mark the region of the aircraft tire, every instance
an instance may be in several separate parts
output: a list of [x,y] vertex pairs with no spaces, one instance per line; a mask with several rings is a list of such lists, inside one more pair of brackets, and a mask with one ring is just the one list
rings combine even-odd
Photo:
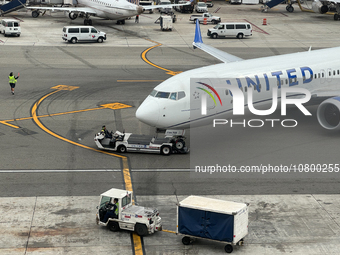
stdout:
[[334,15],[334,20],[336,20],[334,21],[339,20],[339,16],[336,12]]
[[291,13],[294,12],[294,7],[292,6],[288,6],[287,11]]
[[37,18],[39,16],[39,12],[37,11],[33,11],[32,13],[32,17],[35,18]]

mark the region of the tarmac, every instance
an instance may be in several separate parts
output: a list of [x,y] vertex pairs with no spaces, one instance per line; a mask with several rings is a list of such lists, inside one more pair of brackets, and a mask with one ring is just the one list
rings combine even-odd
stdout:
[[[131,235],[127,230],[114,233],[95,224],[96,207],[99,201],[99,196],[68,196],[0,197],[0,237],[0,255],[34,254],[135,254]],[[218,194],[210,197],[226,200],[249,203],[249,233],[245,240],[244,246],[234,248],[233,254],[340,254],[340,195],[311,194],[303,195],[292,194],[282,195],[230,195]],[[191,48],[194,35],[194,24],[188,21],[190,14],[182,14],[175,12],[177,18],[173,31],[161,31],[159,24],[154,23],[159,13],[140,15],[140,23],[135,24],[133,19],[127,21],[125,25],[117,25],[112,21],[93,18],[93,26],[107,33],[107,40],[101,44],[78,43],[74,45],[61,40],[63,26],[75,24],[82,25],[82,19],[70,20],[62,13],[48,13],[34,20],[29,12],[15,12],[5,17],[20,19],[22,32],[21,37],[4,37],[0,34],[0,52],[5,53],[7,45],[22,47],[38,46],[59,47],[145,47],[153,46]],[[267,47],[270,54],[279,54],[276,48],[302,48],[300,49],[333,47],[340,45],[340,37],[338,37],[339,23],[334,21],[332,16],[303,13],[296,7],[293,13],[286,12],[285,5],[278,6],[266,13],[261,12],[261,5],[230,5],[224,2],[218,2],[209,10],[222,18],[222,22],[233,21],[249,21],[253,27],[253,36],[242,40],[234,38],[213,40],[205,36],[206,30],[214,25],[201,25],[204,42],[217,48],[234,47],[250,48],[253,52],[258,48]],[[176,203],[187,196],[140,196],[136,194],[139,205],[158,208],[163,221],[163,228],[171,232],[163,231],[143,238],[143,254],[224,254],[224,243],[197,239],[192,245],[184,246],[181,241],[181,237],[173,233],[176,229]],[[262,25],[265,17],[268,25]]]
[[[0,254],[116,254],[133,254],[131,246],[130,231],[110,232],[107,228],[95,225],[96,206],[99,202],[99,197],[92,196],[76,197],[52,197],[0,198],[1,227]],[[340,246],[339,238],[340,228],[340,195],[283,195],[207,196],[224,200],[249,203],[249,233],[246,237],[243,246],[234,246],[233,254],[339,254]],[[198,239],[188,246],[184,246],[181,241],[182,236],[175,234],[176,228],[176,196],[138,196],[138,203],[142,206],[155,207],[159,209],[165,231],[155,233],[143,238],[145,254],[219,254],[224,253],[224,243],[208,240]],[[178,196],[177,200],[182,201],[186,196]]]

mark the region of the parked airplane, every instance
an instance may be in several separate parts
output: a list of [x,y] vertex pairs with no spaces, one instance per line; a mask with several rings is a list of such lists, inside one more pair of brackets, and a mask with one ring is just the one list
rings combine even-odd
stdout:
[[334,12],[334,20],[339,20],[340,18],[340,14],[339,16],[340,10],[340,0],[324,1],[326,0],[314,0],[312,4],[312,10],[316,13],[325,14],[328,12]]
[[[38,6],[26,7],[28,9],[32,9],[32,17],[37,18],[42,10],[61,11],[65,11],[69,13],[69,18],[72,20],[76,19],[78,16],[84,18],[84,25],[92,25],[92,21],[89,16],[94,16],[107,19],[117,20],[117,24],[125,24],[125,19],[131,17],[138,15],[142,13],[146,10],[155,9],[160,7],[156,5],[145,6],[141,6],[131,3],[126,0],[77,0],[79,7],[42,7]],[[180,6],[190,4],[190,2],[183,4],[174,4],[165,6],[171,8],[174,6]]]
[[[141,121],[151,126],[159,128],[186,128],[208,124],[219,118],[227,119],[233,116],[233,95],[230,90],[231,86],[237,86],[242,94],[252,95],[253,106],[269,109],[274,107],[274,92],[277,91],[277,98],[281,99],[284,90],[299,90],[288,95],[306,100],[310,104],[318,104],[317,117],[321,126],[327,129],[340,129],[340,97],[336,97],[340,94],[340,88],[337,82],[340,77],[340,61],[338,57],[340,51],[340,47],[275,56],[247,60],[243,60],[235,56],[214,48],[203,43],[200,32],[199,24],[196,24],[196,30],[195,39],[193,43],[194,47],[199,48],[224,62],[216,65],[203,67],[183,72],[166,80],[157,86],[153,90],[136,111],[136,117]],[[204,94],[210,94],[206,97],[211,100],[206,105],[207,112],[203,115],[201,98]],[[220,78],[224,83],[224,88],[219,86],[214,78]],[[301,93],[301,89],[310,93],[310,100]],[[242,110],[248,105],[245,99]]]

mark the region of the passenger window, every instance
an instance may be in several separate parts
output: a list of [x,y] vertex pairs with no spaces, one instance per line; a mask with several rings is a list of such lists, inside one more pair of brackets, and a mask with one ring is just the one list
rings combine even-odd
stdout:
[[234,29],[234,25],[226,25],[226,29]]
[[247,25],[247,29],[250,29],[250,25],[248,23]]
[[15,22],[14,25],[14,27],[19,27],[19,23]]
[[168,92],[158,92],[156,96],[156,97],[161,98],[169,98],[170,93]]
[[7,25],[9,27],[13,27],[13,23],[12,22],[8,22]]
[[244,24],[236,24],[236,29],[246,29],[246,25]]
[[89,33],[89,28],[81,28],[81,33]]
[[184,91],[180,91],[179,93],[178,91],[178,100],[179,100],[185,97],[186,96]]
[[79,28],[69,28],[69,33],[79,33]]
[[97,30],[95,28],[91,28],[91,33],[97,33]]
[[173,93],[171,93],[170,98],[170,99],[175,100],[177,99],[177,93],[175,92]]

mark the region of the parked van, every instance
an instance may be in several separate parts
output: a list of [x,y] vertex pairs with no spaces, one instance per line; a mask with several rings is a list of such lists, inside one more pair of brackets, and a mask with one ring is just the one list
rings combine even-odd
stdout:
[[102,32],[98,30],[92,26],[66,26],[63,28],[63,32],[62,39],[69,42],[75,43],[79,41],[96,41],[102,44],[103,40],[106,40],[106,33]]
[[236,23],[220,23],[213,28],[209,29],[208,30],[207,35],[214,39],[218,38],[219,37],[226,37],[235,36],[239,39],[245,38],[243,37],[246,36],[251,36],[252,34],[252,28],[251,24],[247,23],[242,23],[238,22]]
[[10,19],[2,19],[0,23],[0,33],[4,34],[4,36],[11,35],[20,36],[21,32],[20,23],[18,20]]

